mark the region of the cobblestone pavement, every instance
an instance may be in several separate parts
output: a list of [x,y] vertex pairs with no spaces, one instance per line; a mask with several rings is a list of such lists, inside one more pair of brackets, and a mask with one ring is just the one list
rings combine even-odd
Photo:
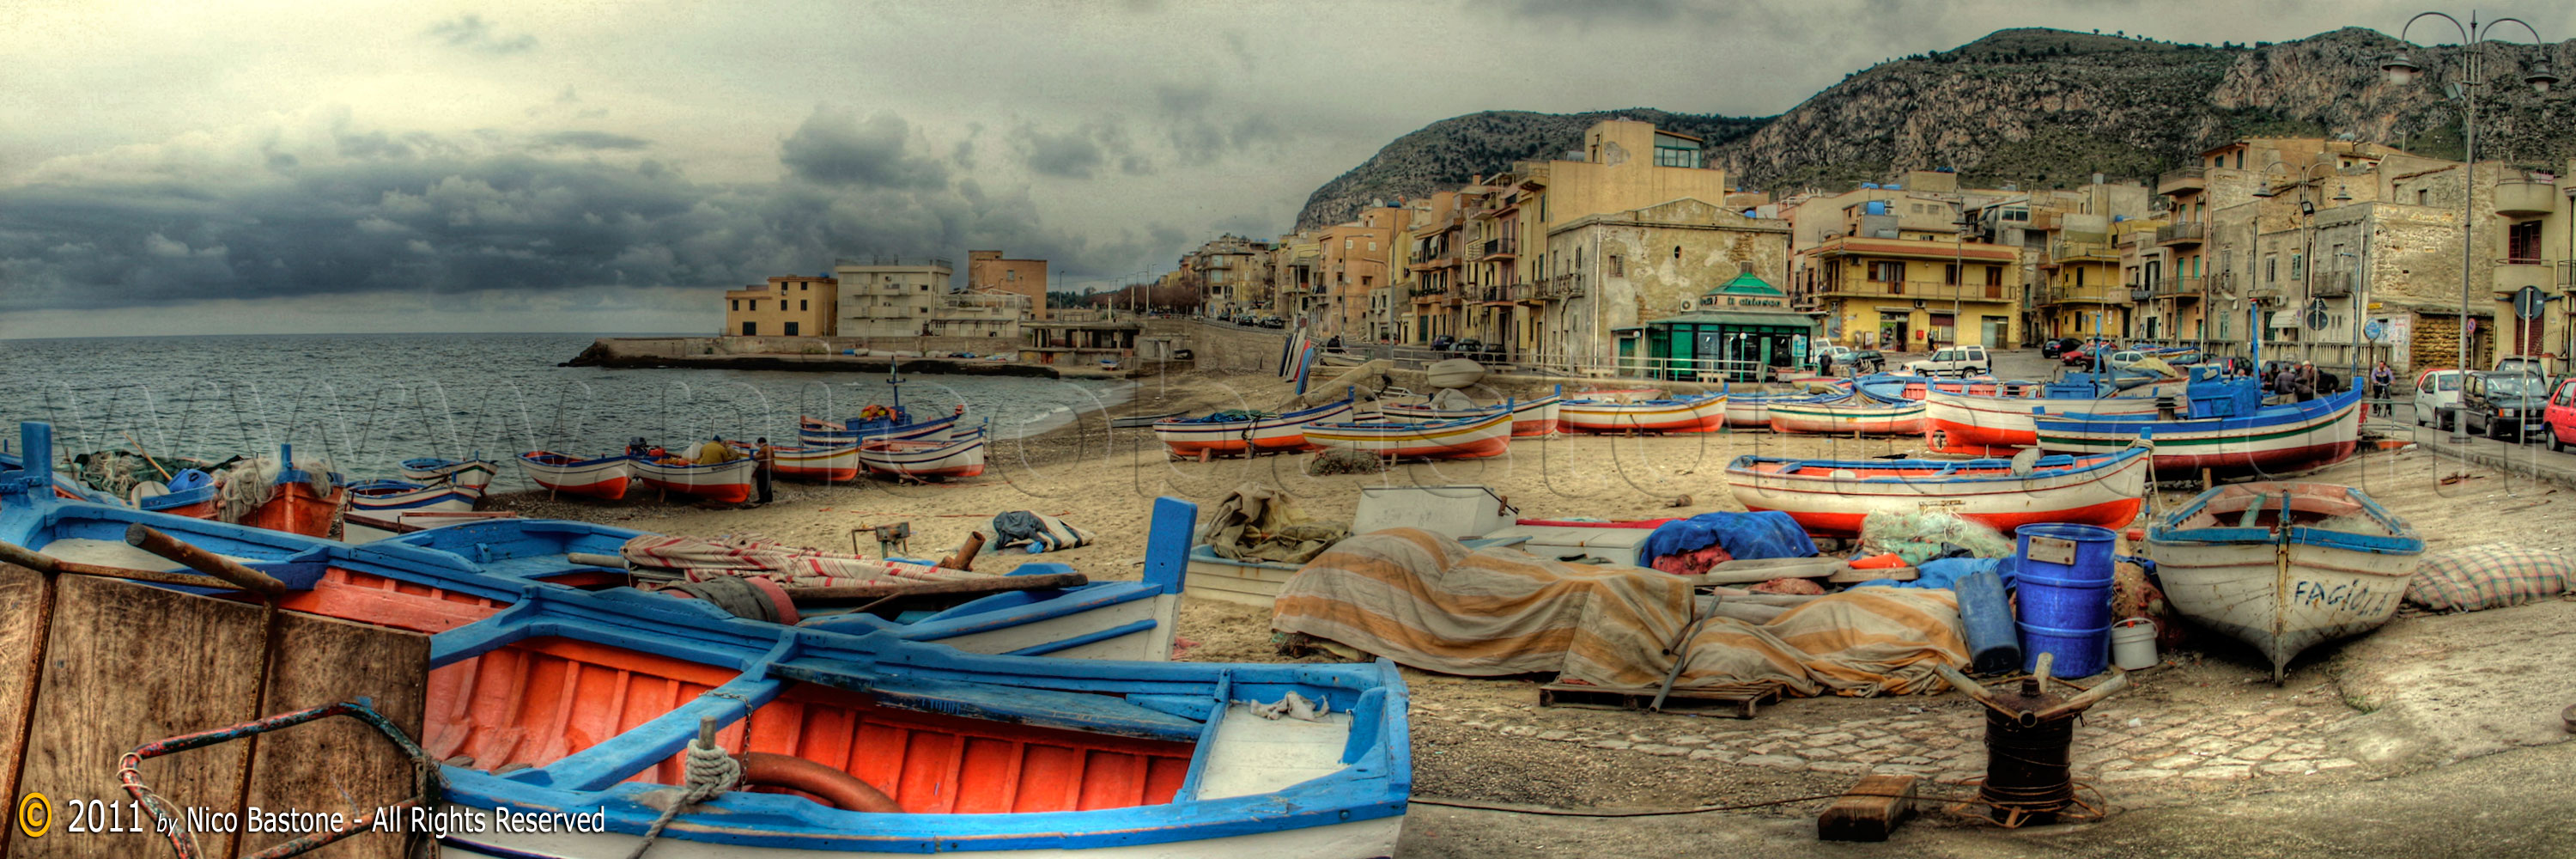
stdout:
[[[1957,695],[1888,700],[1880,713],[1854,719],[1844,712],[1791,714],[1803,702],[1768,710],[1754,720],[1629,713],[1491,702],[1417,701],[1413,718],[1444,721],[1505,736],[1747,767],[1765,767],[1854,776],[1873,773],[1921,775],[1943,784],[1960,784],[1984,776],[1983,710]],[[2073,773],[2125,808],[2151,807],[2227,789],[2335,775],[2371,775],[2361,763],[2333,753],[2321,736],[2354,712],[2325,684],[2302,691],[2282,691],[2211,706],[2115,696],[2087,713],[2076,732]]]

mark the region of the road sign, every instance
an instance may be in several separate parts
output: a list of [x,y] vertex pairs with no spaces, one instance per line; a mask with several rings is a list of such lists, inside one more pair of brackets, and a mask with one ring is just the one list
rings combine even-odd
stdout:
[[2365,324],[2364,333],[2366,339],[2375,343],[2385,339],[2387,332],[2387,326],[2383,320],[2374,319]]
[[2527,320],[2539,318],[2543,314],[2547,299],[2536,286],[2526,285],[2515,292],[2512,301],[2517,318]]
[[2327,327],[2329,320],[2327,307],[2324,299],[2313,299],[2304,314],[2306,327],[2313,331],[2322,331]]

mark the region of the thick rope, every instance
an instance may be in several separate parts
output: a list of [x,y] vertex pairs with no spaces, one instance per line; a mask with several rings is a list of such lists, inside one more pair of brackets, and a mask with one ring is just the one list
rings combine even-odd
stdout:
[[740,778],[743,766],[739,760],[706,740],[692,740],[686,751],[686,783],[684,792],[659,815],[628,859],[641,859],[672,820],[684,809],[714,798],[730,790]]

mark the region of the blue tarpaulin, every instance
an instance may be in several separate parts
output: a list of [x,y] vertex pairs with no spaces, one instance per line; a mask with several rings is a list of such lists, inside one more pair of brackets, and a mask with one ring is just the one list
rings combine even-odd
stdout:
[[1660,524],[1649,536],[1641,554],[1649,561],[1662,556],[1696,551],[1716,543],[1735,559],[1795,558],[1815,556],[1817,550],[1812,540],[1796,522],[1785,513],[1777,511],[1751,513],[1713,512]]
[[1956,582],[1963,577],[1990,570],[1997,574],[2006,590],[2013,589],[2017,568],[2013,557],[1993,558],[1952,557],[1927,561],[1918,566],[1918,578],[1902,582],[1886,579],[1871,580],[1851,585],[1855,588],[1877,586],[1942,589],[1953,589]]

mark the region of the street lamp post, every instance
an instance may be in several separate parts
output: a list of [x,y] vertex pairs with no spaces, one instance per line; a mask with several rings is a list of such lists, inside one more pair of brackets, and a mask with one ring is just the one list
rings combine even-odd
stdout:
[[[2411,44],[2404,37],[2413,24],[2428,17],[2436,17],[2453,24],[2462,37],[2463,48],[2459,57],[2458,97],[2464,102],[2463,132],[2465,141],[2464,169],[2462,274],[2457,356],[2459,370],[2469,371],[2474,223],[2473,214],[2476,143],[2477,91],[2484,81],[2482,55],[2492,29],[2507,22],[2524,28],[2536,45],[2546,43],[2530,24],[2509,16],[2480,23],[2473,12],[2466,25],[2449,14],[2429,10],[2410,18],[2399,34],[2400,43]],[[2411,85],[2423,69],[2401,52],[2380,62],[2390,84]],[[2536,92],[2545,93],[2558,80],[2544,57],[2523,78]],[[2458,445],[2468,441],[2464,421],[2453,420],[2451,441]]]

